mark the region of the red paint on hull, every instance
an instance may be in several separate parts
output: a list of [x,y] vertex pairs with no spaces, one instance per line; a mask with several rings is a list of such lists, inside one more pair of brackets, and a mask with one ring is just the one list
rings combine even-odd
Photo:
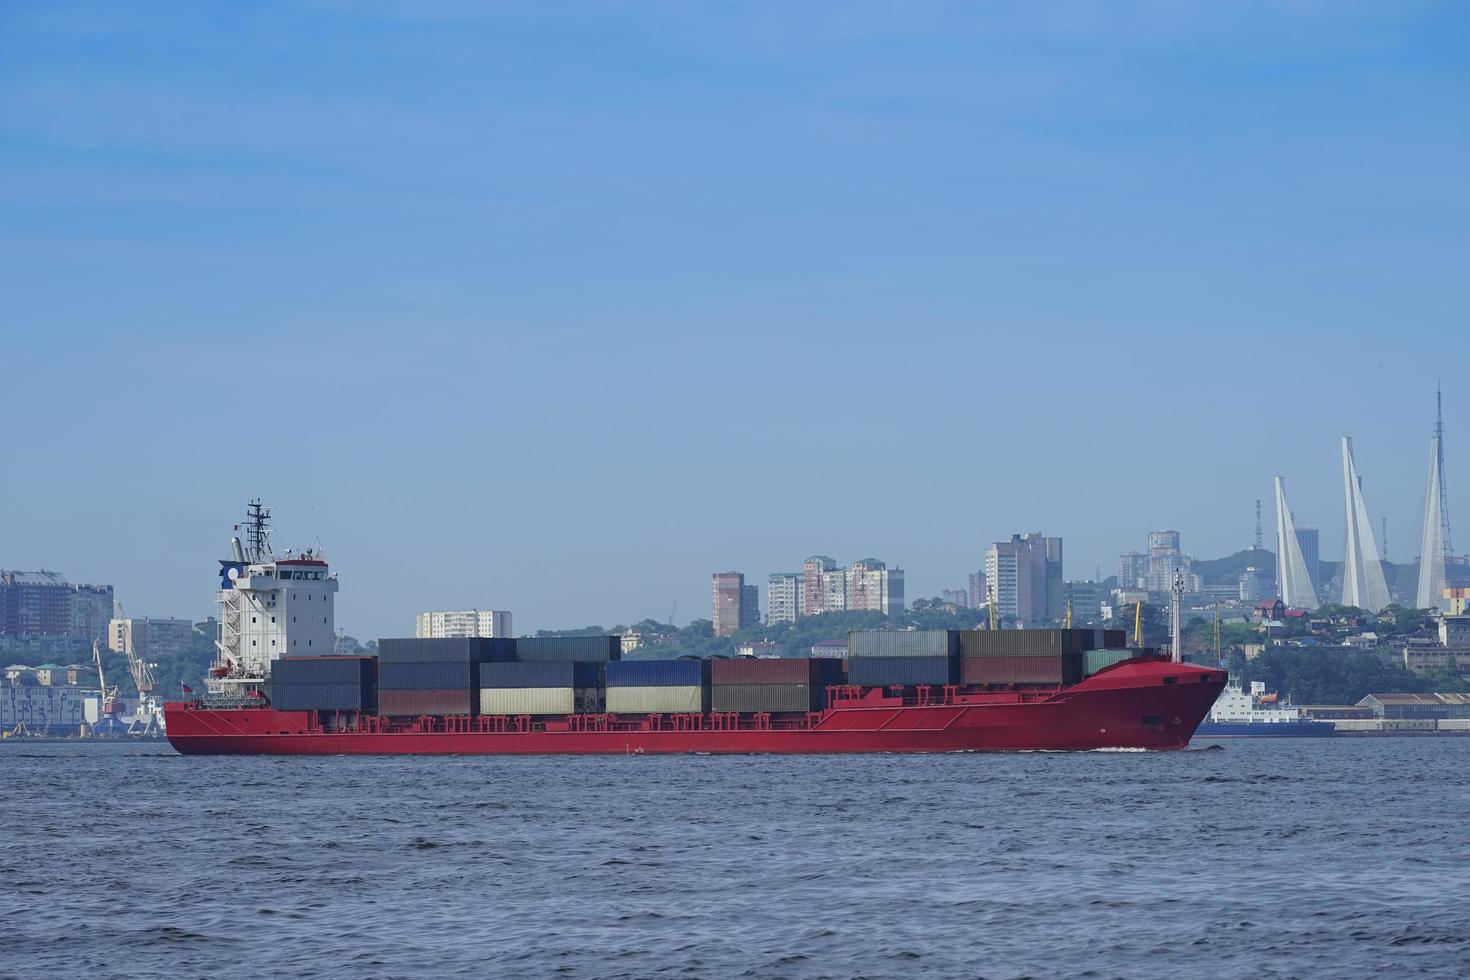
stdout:
[[262,754],[285,755],[366,754],[629,754],[711,753],[716,754],[1088,750],[1106,748],[1183,749],[1225,684],[1225,672],[1163,661],[1135,661],[1114,666],[1072,687],[1049,693],[958,693],[947,703],[917,705],[883,698],[873,691],[862,701],[843,702],[795,728],[761,727],[758,719],[742,717],[739,729],[635,730],[591,731],[461,732],[432,731],[340,732],[319,730],[311,712],[278,711],[271,708],[213,709],[178,701],[165,706],[167,737],[182,754]]

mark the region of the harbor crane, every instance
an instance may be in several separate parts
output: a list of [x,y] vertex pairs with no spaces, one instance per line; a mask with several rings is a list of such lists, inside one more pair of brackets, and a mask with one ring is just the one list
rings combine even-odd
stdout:
[[109,686],[106,679],[100,649],[100,643],[94,640],[92,647],[94,664],[97,671],[101,696],[101,704],[99,721],[103,718],[115,716],[117,709],[118,690],[116,686]]

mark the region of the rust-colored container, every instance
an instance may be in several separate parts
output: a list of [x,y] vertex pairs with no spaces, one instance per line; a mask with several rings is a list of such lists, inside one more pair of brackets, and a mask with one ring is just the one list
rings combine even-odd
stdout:
[[715,686],[732,684],[749,685],[772,684],[798,684],[822,686],[842,683],[842,661],[818,658],[798,658],[766,659],[743,657],[731,659],[711,661],[711,683]]
[[1057,656],[994,656],[961,658],[960,681],[966,684],[1068,684],[1080,682],[1082,673],[1081,655],[1066,654]]
[[451,715],[476,715],[478,707],[479,691],[467,688],[456,689],[380,689],[378,693],[378,714],[386,716]]

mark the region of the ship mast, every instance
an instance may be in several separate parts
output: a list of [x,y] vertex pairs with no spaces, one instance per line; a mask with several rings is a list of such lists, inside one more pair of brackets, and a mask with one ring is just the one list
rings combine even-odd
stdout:
[[1177,571],[1171,591],[1171,658],[1175,663],[1182,662],[1181,608],[1184,589],[1184,582],[1182,573]]

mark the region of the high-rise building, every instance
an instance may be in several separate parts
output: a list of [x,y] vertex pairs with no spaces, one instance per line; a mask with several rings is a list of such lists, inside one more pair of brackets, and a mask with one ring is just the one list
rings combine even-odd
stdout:
[[958,608],[968,608],[968,591],[965,589],[945,589],[941,591],[941,600],[944,604],[954,606]]
[[767,592],[767,624],[783,622],[795,623],[800,614],[800,600],[802,580],[802,573],[773,573],[768,577]]
[[1101,609],[1107,595],[1098,582],[1087,580],[1065,582],[1065,606],[1071,610],[1072,625],[1078,627],[1101,622]]
[[822,573],[822,612],[839,612],[847,609],[847,580],[845,570],[840,568]]
[[[845,608],[845,581],[843,576],[833,574],[838,569],[835,560],[827,556],[812,556],[803,562],[800,614],[804,616],[816,615],[828,611],[839,611]],[[836,604],[828,608],[835,598]],[[833,580],[837,579],[835,590]]]
[[723,572],[712,575],[713,611],[713,627],[716,636],[730,636],[741,629],[759,622],[759,615],[756,588],[745,586],[743,574],[738,572]]
[[759,588],[755,585],[744,585],[742,589],[742,600],[740,610],[740,629],[761,625],[759,602]]
[[1253,566],[1249,566],[1239,576],[1236,596],[1240,601],[1253,603],[1261,598],[1262,589],[1259,571]]
[[1162,555],[1156,559],[1151,559],[1148,574],[1145,578],[1145,586],[1148,591],[1158,593],[1168,593],[1172,591],[1176,577],[1182,576],[1185,593],[1197,593],[1201,587],[1201,577],[1192,572],[1192,559],[1186,555],[1174,553]]
[[1013,535],[1009,542],[997,542],[987,551],[985,573],[992,588],[997,614],[1014,618],[1023,625],[1032,626],[1059,620],[1064,611],[1062,568],[1062,539],[1044,537],[1038,532]]
[[866,611],[879,611],[886,615],[901,615],[904,610],[904,581],[902,569],[888,569],[885,563],[869,557],[852,563],[845,571],[845,608],[849,610]]
[[0,636],[65,636],[71,624],[71,587],[59,573],[48,571],[31,572],[3,571],[0,575]]
[[1148,555],[1151,560],[1157,558],[1180,554],[1181,550],[1181,537],[1178,531],[1171,530],[1149,531],[1148,538]]
[[976,609],[980,608],[988,602],[988,592],[986,576],[983,569],[970,574],[968,578],[968,603],[971,608]]
[[110,620],[108,630],[108,648],[116,653],[130,654],[145,659],[158,656],[178,655],[189,651],[193,641],[193,623],[190,619],[125,618]]
[[1119,556],[1118,567],[1118,577],[1117,588],[1124,589],[1137,589],[1142,587],[1148,573],[1148,556],[1135,551]]
[[476,610],[428,611],[419,613],[416,618],[415,636],[419,638],[485,637],[513,637],[512,613],[502,610]]
[[69,635],[80,640],[106,642],[109,624],[114,614],[114,591],[111,585],[71,585]]

